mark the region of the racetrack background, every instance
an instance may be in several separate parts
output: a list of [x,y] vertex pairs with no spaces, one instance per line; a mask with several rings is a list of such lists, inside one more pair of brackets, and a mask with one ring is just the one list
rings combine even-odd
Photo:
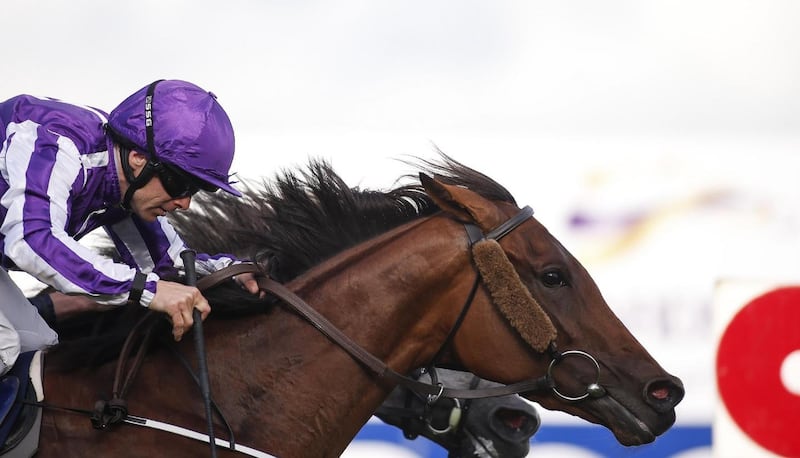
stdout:
[[[595,457],[599,456],[688,457],[711,456],[711,431],[716,395],[714,368],[716,342],[711,329],[714,288],[720,279],[800,279],[800,184],[796,178],[800,169],[800,4],[789,1],[575,1],[571,2],[385,1],[155,1],[121,2],[37,0],[2,4],[3,59],[0,100],[22,93],[51,96],[108,110],[132,92],[158,78],[188,79],[216,93],[237,127],[237,156],[233,168],[243,178],[267,177],[280,168],[302,166],[309,157],[326,157],[351,185],[384,188],[415,169],[402,161],[412,156],[433,159],[437,148],[505,184],[520,204],[532,205],[537,216],[589,269],[612,308],[667,370],[684,379],[687,395],[679,407],[676,428],[650,446],[620,449],[607,431],[568,416],[540,410],[544,426],[533,442],[532,457]],[[345,456],[445,457],[444,453],[426,440],[404,441],[398,431],[375,421],[367,425]]]

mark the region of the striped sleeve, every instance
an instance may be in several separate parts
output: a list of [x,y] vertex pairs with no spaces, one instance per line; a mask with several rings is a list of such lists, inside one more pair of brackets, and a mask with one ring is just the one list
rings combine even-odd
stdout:
[[[4,255],[11,259],[18,267],[62,292],[88,294],[102,304],[121,305],[127,301],[136,270],[124,264],[115,263],[82,245],[67,234],[66,229],[69,214],[71,190],[82,186],[85,177],[77,148],[72,141],[47,130],[32,120],[7,125],[7,138],[0,160],[5,161],[4,177],[9,186],[0,198],[0,204],[8,210],[0,231],[4,236]],[[154,276],[149,281],[158,279]]]
[[[123,260],[129,264],[139,266],[142,271],[146,273],[155,272],[160,277],[169,277],[186,273],[180,253],[188,248],[185,243],[166,217],[158,217],[154,222],[146,222],[133,215],[105,229],[114,243]],[[199,275],[207,275],[238,261],[234,256],[226,254],[209,255],[202,253],[198,253],[196,259],[196,270]],[[149,289],[149,284],[145,292]]]

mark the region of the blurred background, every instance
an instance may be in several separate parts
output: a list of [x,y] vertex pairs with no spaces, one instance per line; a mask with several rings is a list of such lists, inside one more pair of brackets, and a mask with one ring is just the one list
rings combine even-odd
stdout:
[[[650,445],[633,449],[617,448],[609,432],[568,416],[540,410],[544,425],[533,441],[530,457],[654,456],[711,457],[711,430],[716,401],[714,362],[717,342],[711,330],[715,284],[726,279],[764,279],[790,282],[800,278],[800,184],[796,178],[800,168],[800,4],[792,1],[634,0],[550,2],[445,0],[441,1],[177,0],[122,2],[40,0],[36,2],[6,1],[3,5],[3,54],[0,100],[21,93],[50,96],[111,111],[127,95],[158,78],[188,79],[215,93],[237,127],[237,155],[233,168],[242,179],[268,177],[282,168],[304,165],[310,157],[327,158],[352,186],[389,188],[399,176],[414,171],[401,161],[410,157],[436,158],[436,148],[503,183],[521,204],[532,205],[538,218],[588,267],[613,309],[665,368],[683,379],[687,392],[674,430]],[[372,421],[345,456],[433,457],[447,455],[424,439],[405,441],[396,429]],[[800,368],[788,374],[800,381]]]

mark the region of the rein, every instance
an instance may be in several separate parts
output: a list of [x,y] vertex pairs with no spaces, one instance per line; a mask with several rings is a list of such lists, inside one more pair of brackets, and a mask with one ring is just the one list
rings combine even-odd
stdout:
[[509,385],[498,387],[479,389],[457,389],[421,382],[397,372],[392,369],[382,361],[361,347],[353,341],[323,316],[282,284],[265,277],[261,277],[256,280],[260,288],[273,294],[288,304],[291,308],[323,334],[353,357],[357,361],[374,374],[379,377],[388,379],[417,393],[424,395],[435,396],[434,400],[441,397],[471,399],[500,396],[544,389],[550,389],[550,377],[546,376]]
[[[589,397],[597,398],[606,395],[605,389],[599,383],[600,368],[596,359],[587,352],[576,350],[560,352],[555,345],[555,329],[545,313],[518,279],[516,289],[526,293],[528,301],[532,302],[542,318],[550,327],[544,331],[552,333],[544,341],[540,335],[537,343],[525,338],[533,348],[548,354],[552,359],[544,376],[498,387],[475,389],[458,389],[445,387],[440,383],[436,383],[435,373],[431,373],[434,384],[424,383],[394,371],[383,362],[353,341],[322,315],[283,285],[267,277],[257,277],[257,282],[260,289],[273,294],[286,303],[292,309],[376,376],[387,379],[420,395],[427,395],[431,404],[441,397],[471,399],[493,397],[535,391],[548,390],[561,399],[572,402],[580,401]],[[585,392],[578,396],[568,396],[559,392],[552,374],[555,367],[569,356],[588,359],[596,369],[595,382],[588,384]],[[496,246],[494,252],[500,256],[513,272],[513,267],[497,242],[532,216],[533,211],[528,205],[516,214],[484,236],[477,226],[465,225],[471,248],[491,240]],[[479,265],[476,280],[454,325],[436,356],[438,358],[452,339],[463,321],[475,296],[480,278],[491,273],[483,271]],[[224,269],[217,272],[218,276],[214,281],[219,281],[237,274],[223,273]],[[512,326],[522,334],[518,325],[509,319]],[[237,266],[237,273],[242,273],[244,263]],[[254,265],[249,272],[259,272]]]
[[[352,340],[322,315],[283,285],[267,277],[258,277],[257,281],[260,289],[272,293],[287,304],[292,309],[376,376],[387,379],[418,394],[428,396],[429,402],[434,402],[441,397],[471,399],[493,397],[542,390],[552,390],[561,397],[555,389],[551,370],[567,353],[559,353],[552,342],[547,346],[547,351],[553,359],[547,374],[540,377],[498,387],[469,389],[460,389],[444,387],[441,383],[432,384],[419,381],[395,371]],[[471,245],[480,240],[502,238],[529,218],[533,212],[531,208],[527,206],[514,216],[484,236],[476,226],[465,225]],[[480,275],[479,271],[475,284],[470,292],[457,321],[437,354],[437,358],[450,342],[463,321],[477,291]],[[221,281],[233,275],[224,269],[217,272],[218,276],[212,281]],[[241,274],[244,264],[238,264],[236,271]],[[259,272],[255,266],[248,272]],[[207,283],[211,285],[212,279]]]
[[[471,399],[501,396],[519,393],[553,388],[550,375],[499,387],[476,389],[464,389],[448,388],[439,383],[433,384],[422,382],[396,372],[379,359],[357,344],[328,320],[285,286],[267,277],[259,276],[257,282],[260,289],[273,294],[284,302],[297,313],[376,376],[388,379],[397,384],[403,386],[420,395],[427,395],[432,403],[440,397]],[[261,273],[257,266],[247,263],[242,263],[229,266],[204,277],[197,282],[197,286],[201,291],[215,286],[237,275],[244,273]],[[492,237],[496,240],[506,235],[530,217],[533,212],[530,207],[526,207],[517,214],[487,234],[486,238]],[[447,346],[462,322],[477,291],[480,275],[478,275],[456,323],[449,334],[439,352]],[[467,226],[467,233],[480,233],[480,229],[474,226]],[[475,242],[470,236],[470,244]]]

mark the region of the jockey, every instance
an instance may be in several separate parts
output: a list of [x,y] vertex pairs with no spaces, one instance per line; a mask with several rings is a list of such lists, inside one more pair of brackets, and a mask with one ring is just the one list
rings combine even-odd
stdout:
[[[234,134],[230,120],[213,94],[182,80],[160,80],[146,86],[123,101],[109,115],[97,109],[73,105],[53,99],[21,95],[0,103],[0,340],[0,375],[12,366],[20,351],[44,349],[57,343],[58,337],[9,277],[6,269],[20,269],[63,293],[86,295],[102,307],[118,306],[131,302],[166,314],[171,320],[176,341],[193,325],[193,308],[199,309],[204,320],[211,307],[196,288],[161,279],[176,274],[184,268],[180,253],[187,247],[166,218],[167,213],[188,208],[194,193],[221,190],[237,196],[242,196],[228,181],[234,150]],[[122,258],[119,264],[79,244],[81,238],[100,226],[109,234]],[[196,267],[199,275],[211,273],[237,261],[231,255],[197,255]],[[235,278],[248,292],[259,292],[252,274],[239,275]]]

